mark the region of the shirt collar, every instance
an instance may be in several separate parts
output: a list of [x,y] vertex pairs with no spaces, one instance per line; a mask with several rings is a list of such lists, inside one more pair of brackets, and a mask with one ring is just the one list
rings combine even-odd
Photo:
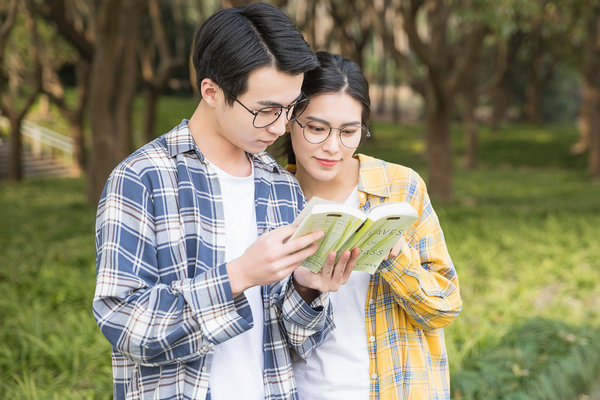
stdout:
[[356,154],[354,157],[358,159],[360,164],[359,171],[359,179],[358,190],[375,196],[388,198],[391,195],[390,190],[391,184],[385,162],[376,158],[362,154]]
[[[184,119],[181,123],[170,131],[166,136],[166,144],[168,153],[170,157],[174,157],[180,154],[197,149],[188,126],[188,120]],[[204,156],[201,155],[201,160],[204,161]]]
[[[190,151],[196,151],[200,159],[200,161],[204,163],[206,161],[204,155],[200,152],[195,143],[188,125],[189,120],[184,119],[179,125],[171,130],[166,136],[166,144],[168,153],[170,157],[174,157],[180,154]],[[262,152],[253,154],[248,153],[250,159],[251,159],[255,166],[261,166],[265,169],[280,173],[285,170],[276,162],[274,158],[266,152]]]

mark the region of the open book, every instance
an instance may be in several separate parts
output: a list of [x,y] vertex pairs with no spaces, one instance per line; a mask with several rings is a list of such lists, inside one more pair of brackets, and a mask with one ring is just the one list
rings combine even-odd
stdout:
[[304,235],[317,230],[323,230],[325,235],[318,243],[319,247],[316,253],[304,260],[302,265],[314,272],[319,272],[325,264],[328,254],[332,251],[337,251],[338,260],[344,250],[360,249],[360,254],[354,270],[363,271],[373,274],[407,228],[411,226],[419,216],[412,206],[406,202],[397,202],[383,203],[370,208],[367,213],[353,207],[319,198],[314,196],[293,222],[299,226],[291,238]]

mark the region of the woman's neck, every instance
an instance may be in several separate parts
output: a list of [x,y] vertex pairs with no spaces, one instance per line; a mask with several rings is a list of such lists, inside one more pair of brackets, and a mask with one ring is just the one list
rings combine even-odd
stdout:
[[307,171],[303,169],[301,165],[297,165],[296,177],[299,182],[305,196],[308,200],[314,196],[341,203],[345,201],[358,183],[359,171],[359,163],[357,159],[351,158],[346,166],[338,174],[334,179],[327,181],[322,181],[314,179]]

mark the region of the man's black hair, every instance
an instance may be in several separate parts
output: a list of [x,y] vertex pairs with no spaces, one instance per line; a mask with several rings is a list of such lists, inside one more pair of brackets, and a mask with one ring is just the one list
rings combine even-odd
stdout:
[[[304,73],[316,67],[318,63],[316,56],[300,33],[285,14],[275,6],[258,2],[243,7],[223,9],[214,14],[203,23],[196,34],[193,53],[193,61],[196,74],[196,82],[199,92],[202,79],[209,78],[236,97],[247,91],[247,80],[249,72],[264,66],[273,67],[279,71],[293,75]],[[235,100],[226,93],[226,101],[230,106]]]

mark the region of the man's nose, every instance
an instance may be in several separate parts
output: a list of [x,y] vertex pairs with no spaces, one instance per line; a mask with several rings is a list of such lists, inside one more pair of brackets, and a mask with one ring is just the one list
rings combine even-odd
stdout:
[[269,126],[268,127],[269,132],[270,132],[279,136],[281,136],[285,133],[286,129],[286,121],[285,112],[282,112],[275,121]]

